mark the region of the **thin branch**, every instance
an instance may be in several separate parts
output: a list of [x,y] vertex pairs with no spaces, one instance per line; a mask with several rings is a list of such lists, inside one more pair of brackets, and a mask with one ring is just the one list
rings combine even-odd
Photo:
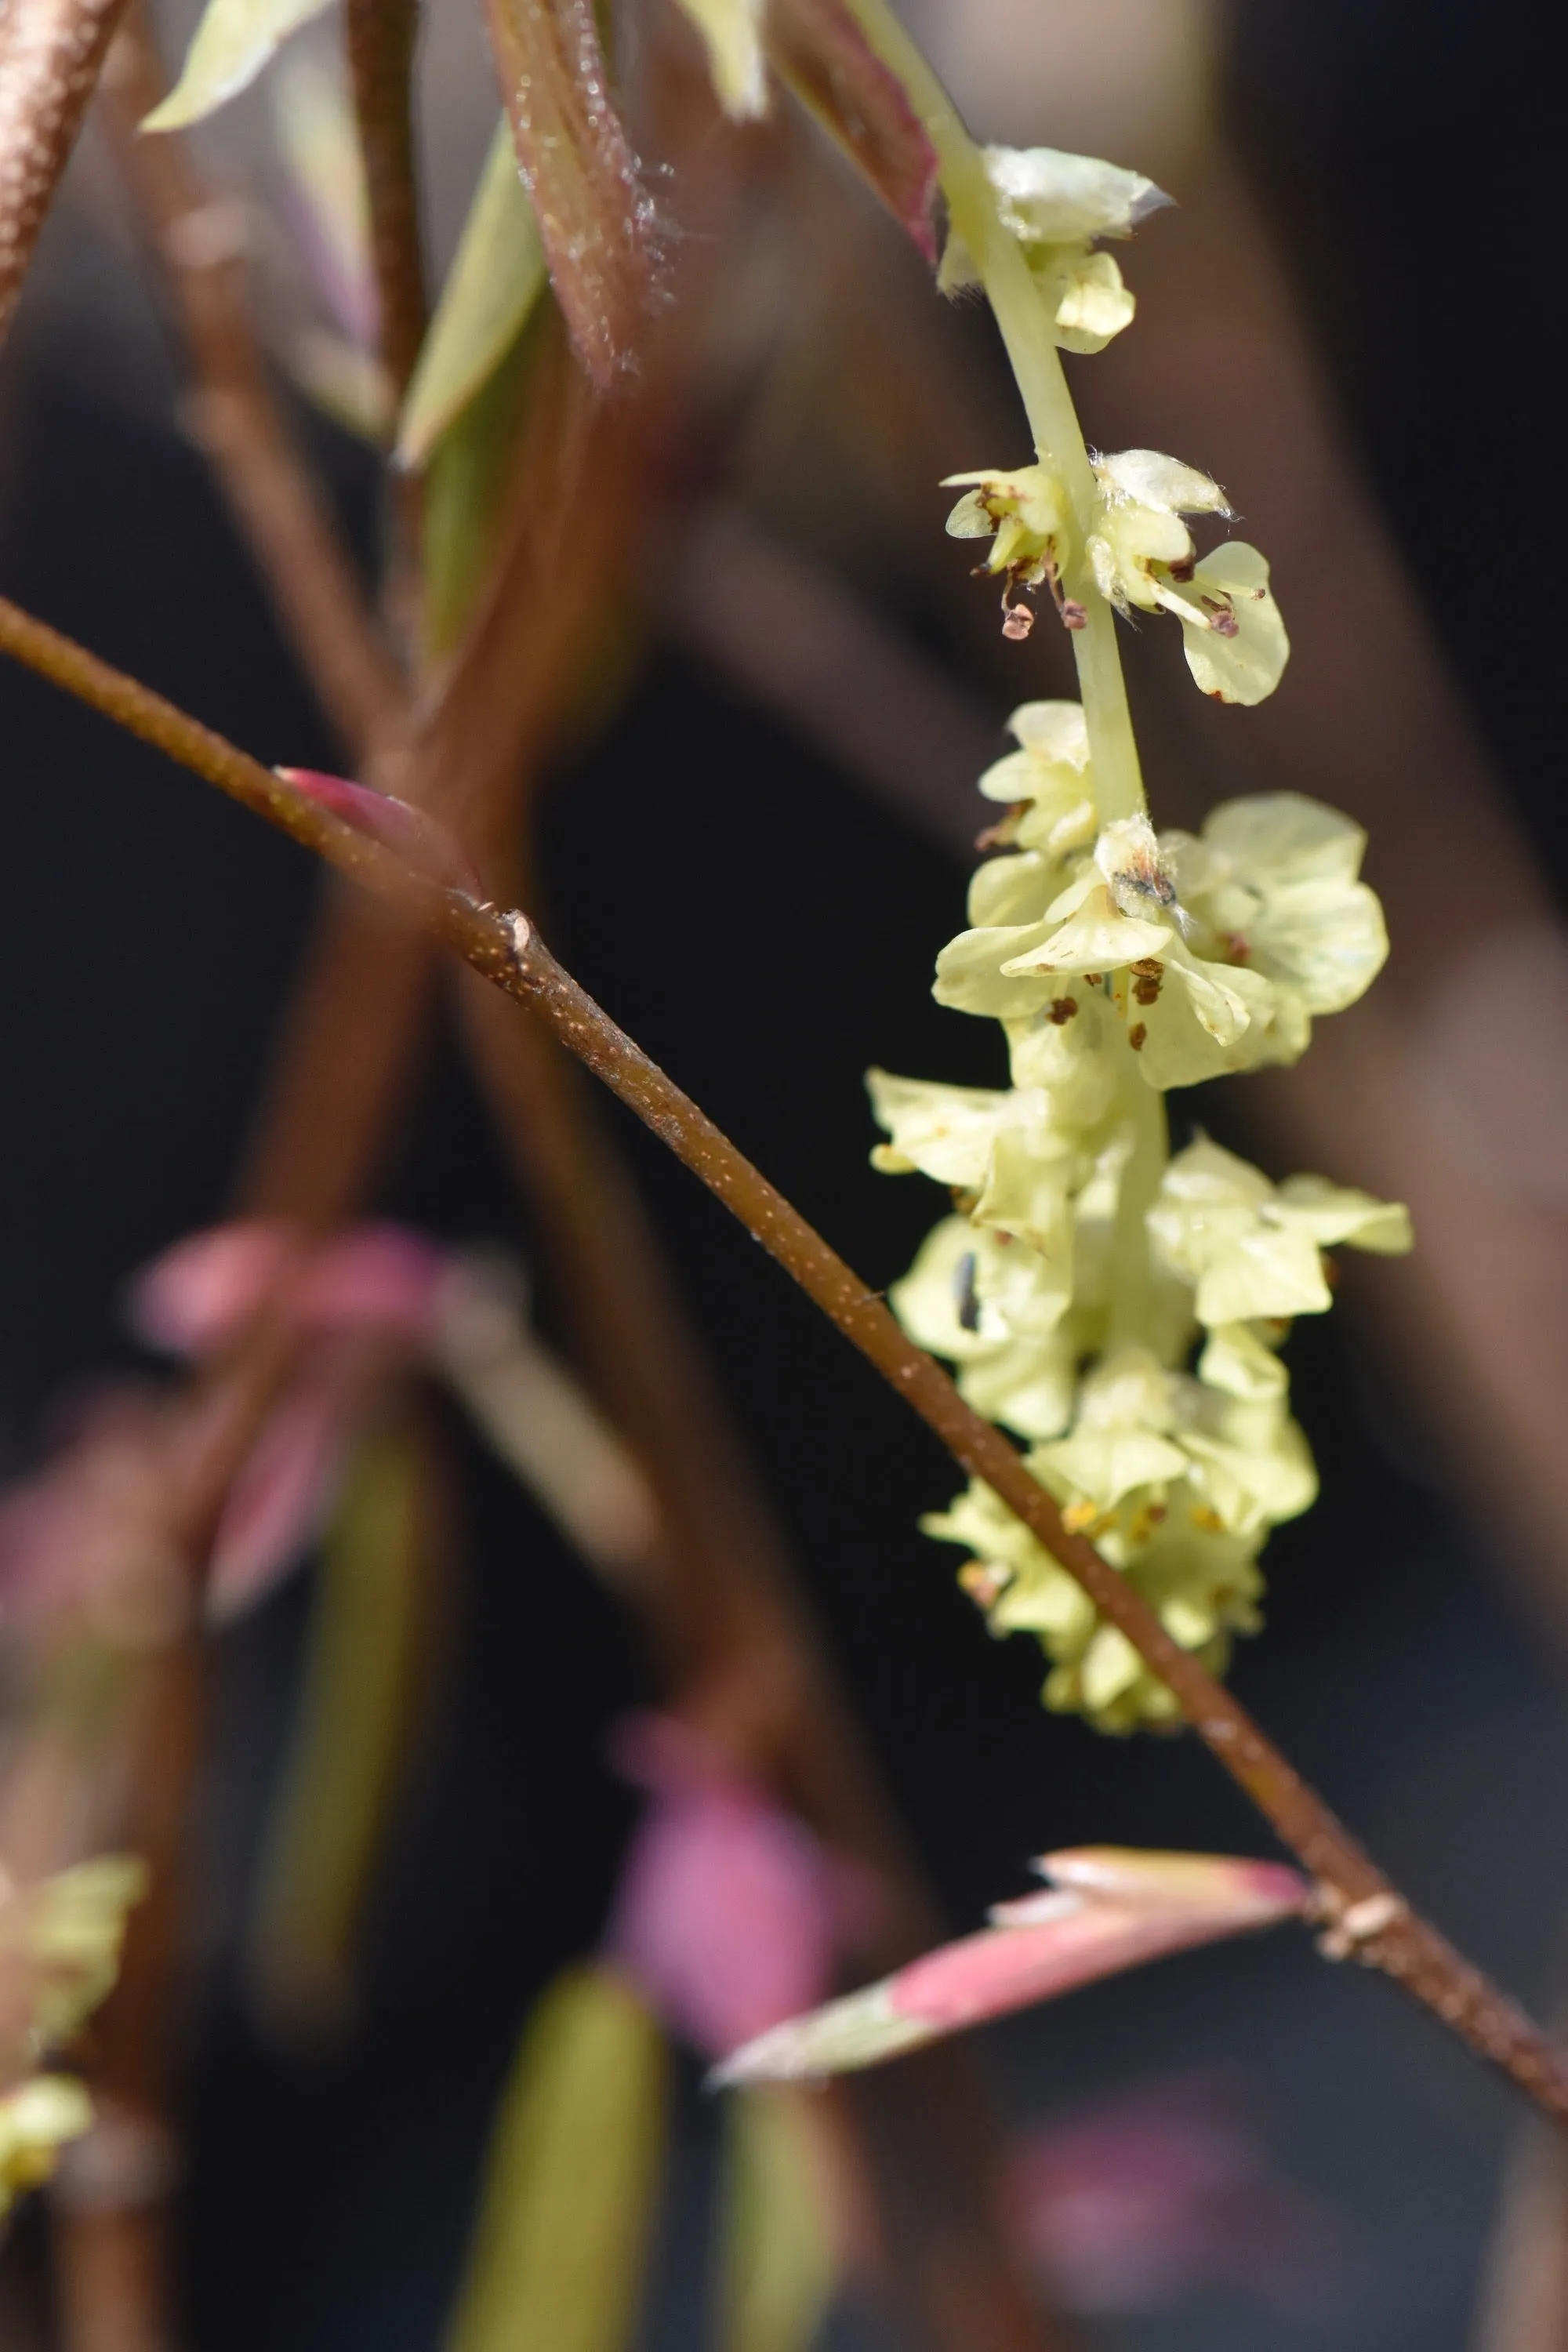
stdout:
[[44,220],[81,126],[109,43],[128,0],[11,0],[0,22],[0,342],[8,331]]
[[[420,0],[347,0],[343,28],[368,205],[372,264],[377,296],[377,344],[382,368],[392,394],[392,432],[422,345],[428,310],[421,239],[413,105],[413,70]],[[424,484],[417,473],[392,473],[384,478],[385,542],[381,604],[394,641],[412,664],[419,640]]]
[[424,925],[486,979],[541,1013],[555,1034],[715,1193],[931,1428],[960,1465],[984,1482],[1078,1581],[1103,1617],[1121,1630],[1179,1700],[1186,1719],[1318,1882],[1338,1948],[1384,1971],[1552,2116],[1568,2123],[1568,2058],[1418,1916],[1233,1696],[1169,1636],[1151,1609],[1083,1537],[1073,1534],[1005,1436],[968,1407],[936,1363],[911,1344],[888,1309],[772,1184],[557,964],[524,917],[499,911],[428,882],[213,731],[5,599],[0,599],[0,649],[172,757]]
[[427,303],[421,243],[412,106],[412,73],[419,0],[346,0],[345,37],[368,198],[372,257],[378,299],[380,357],[394,392],[399,401],[412,374],[426,326]]
[[403,689],[399,671],[381,641],[322,494],[299,457],[250,325],[245,299],[244,219],[234,200],[215,195],[198,174],[184,133],[141,136],[137,124],[164,93],[165,78],[145,20],[138,10],[117,41],[105,83],[106,108],[127,180],[144,222],[191,359],[195,383],[183,412],[258,560],[262,581],[294,643],[308,648],[310,681],[333,728],[348,742],[377,749],[386,738]]

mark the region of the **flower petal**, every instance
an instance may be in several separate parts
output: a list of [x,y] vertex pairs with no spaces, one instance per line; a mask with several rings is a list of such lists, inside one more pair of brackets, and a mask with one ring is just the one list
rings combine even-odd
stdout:
[[1045,147],[1020,149],[994,145],[982,151],[986,173],[996,194],[1003,224],[1025,244],[1077,244],[1103,236],[1125,237],[1150,214],[1173,201],[1146,176],[1100,159]]
[[1213,607],[1231,633],[1214,624],[1199,626],[1183,615],[1184,645],[1188,667],[1200,689],[1214,698],[1252,707],[1268,697],[1278,685],[1289,654],[1289,641],[1279,608],[1268,588],[1269,566],[1258,551],[1245,542],[1226,542],[1196,563],[1188,599]]

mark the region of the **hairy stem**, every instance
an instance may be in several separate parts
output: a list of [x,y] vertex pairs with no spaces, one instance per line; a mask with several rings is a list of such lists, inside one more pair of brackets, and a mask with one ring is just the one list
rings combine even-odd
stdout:
[[985,1484],[1054,1556],[1173,1693],[1191,1726],[1320,1884],[1325,1910],[1358,1958],[1384,1971],[1546,2111],[1568,2123],[1568,2057],[1417,1915],[1235,1698],[1169,1636],[1152,1610],[1083,1537],[1071,1533],[1005,1435],[968,1408],[939,1365],[911,1344],[885,1306],[735,1146],[560,968],[526,920],[433,885],[189,715],[5,599],[0,599],[0,650],[155,746],[426,926],[488,981],[541,1013],[553,1033],[710,1189],[929,1425],[960,1465]]
[[128,0],[10,0],[0,20],[0,342],[8,331],[44,219],[76,141],[113,31]]

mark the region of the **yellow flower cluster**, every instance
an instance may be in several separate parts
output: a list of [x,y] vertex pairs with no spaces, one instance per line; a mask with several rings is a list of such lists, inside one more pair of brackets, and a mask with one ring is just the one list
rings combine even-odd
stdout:
[[1255,706],[1275,690],[1289,656],[1288,635],[1269,586],[1269,565],[1258,550],[1245,541],[1226,541],[1200,559],[1184,515],[1230,515],[1219,485],[1196,469],[1154,451],[1129,450],[1094,460],[1094,513],[1080,551],[1077,547],[1067,486],[1054,468],[1041,461],[1011,472],[985,469],[947,477],[944,486],[965,488],[946,526],[950,536],[993,540],[983,569],[1003,579],[1007,635],[1027,635],[1028,617],[1012,595],[1049,586],[1069,629],[1084,625],[1083,605],[1061,594],[1058,583],[1077,551],[1083,553],[1099,593],[1119,612],[1168,610],[1181,622],[1188,668],[1204,693],[1226,702]]
[[86,2133],[92,2122],[92,2106],[83,2085],[72,2077],[34,2071],[43,2053],[70,2040],[116,1982],[127,1915],[146,1891],[146,1866],[132,1855],[107,1854],[81,1863],[30,1887],[16,1889],[0,1867],[0,1971],[16,2015],[0,2057],[0,2083],[19,2074],[0,2095],[0,2219],[19,2195],[49,2178],[64,2145]]
[[[872,1072],[872,1108],[888,1138],[872,1158],[887,1172],[919,1171],[951,1189],[954,1202],[890,1297],[911,1337],[952,1361],[967,1401],[1032,1444],[1027,1464],[1079,1528],[1143,1591],[1173,1638],[1220,1667],[1233,1633],[1257,1624],[1258,1555],[1270,1528],[1308,1507],[1317,1484],[1278,1352],[1292,1317],[1329,1306],[1322,1251],[1341,1243],[1391,1253],[1410,1245],[1405,1212],[1308,1176],[1279,1184],[1203,1137],[1171,1159],[1141,1148],[1152,1096],[1226,1072],[1294,1061],[1308,1045],[1312,1018],[1353,1003],[1382,966],[1387,945],[1378,900],[1359,877],[1362,832],[1337,813],[1293,793],[1255,796],[1216,808],[1199,836],[1154,833],[1142,816],[1100,824],[1082,714],[1075,704],[1036,703],[1013,714],[1017,750],[987,772],[980,789],[1007,807],[969,893],[970,925],[938,957],[938,1001],[1003,1023],[1014,1082],[1005,1090],[956,1087]],[[984,1486],[923,1524],[972,1552],[962,1579],[998,1632],[1035,1631],[1053,1661],[1046,1699],[1114,1730],[1172,1720],[1174,1704],[1119,1632],[1101,1623],[1078,1585]]]

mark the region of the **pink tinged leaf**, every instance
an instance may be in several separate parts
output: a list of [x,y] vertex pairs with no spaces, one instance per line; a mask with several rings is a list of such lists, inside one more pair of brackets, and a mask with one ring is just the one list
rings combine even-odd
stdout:
[[766,16],[766,42],[773,67],[857,166],[931,266],[937,259],[933,215],[939,175],[938,158],[923,123],[900,79],[873,51],[843,0],[773,0]]
[[595,384],[604,391],[632,363],[651,302],[655,279],[653,205],[610,96],[592,0],[487,0],[490,37],[520,170],[531,204],[554,290],[579,359]]
[[325,1528],[342,1474],[349,1433],[350,1400],[340,1379],[317,1374],[300,1386],[274,1415],[230,1490],[213,1548],[207,1592],[208,1612],[215,1621],[224,1622],[244,1612],[297,1567]]
[[[1136,1889],[1131,1898],[1066,1886],[996,1908],[991,1927],[926,1955],[892,1977],[809,2015],[790,2021],[731,2053],[716,2074],[721,2083],[814,2076],[868,2065],[930,2040],[1024,2008],[1177,1950],[1257,1928],[1301,1911],[1310,1893],[1303,1879],[1268,1865],[1226,1858],[1137,1855],[1100,1848],[1091,1852]],[[1162,1864],[1201,1864],[1201,1868],[1167,1868],[1168,1888],[1163,1900],[1154,1891]],[[1079,1854],[1047,1858],[1047,1864],[1082,1864]]]
[[[1303,1910],[1312,1895],[1309,1882],[1295,1868],[1249,1858],[1105,1846],[1059,1850],[1037,1859],[1031,1866],[1056,1889],[1068,1889],[1089,1897],[1166,1912],[1187,1911],[1234,1921],[1238,1931],[1252,1924],[1265,1925]],[[1049,1895],[995,1907],[994,1920],[1026,1911],[1030,1901],[1049,1900]]]
[[668,1718],[645,1717],[624,1727],[616,1747],[629,1777],[653,1780],[660,1790],[627,1851],[606,1946],[669,2026],[707,2054],[717,2055],[820,1999],[832,1979],[836,1888],[828,1858],[807,1832],[748,1782],[712,1765],[692,1736]]
[[203,1357],[230,1343],[252,1318],[265,1297],[300,1260],[300,1239],[280,1223],[258,1220],[234,1223],[184,1236],[132,1278],[128,1301],[129,1320],[138,1338],[173,1355]]
[[395,797],[325,772],[279,766],[274,772],[336,816],[395,853],[408,867],[444,888],[458,889],[476,898],[483,894],[478,874],[454,835],[426,813]]

